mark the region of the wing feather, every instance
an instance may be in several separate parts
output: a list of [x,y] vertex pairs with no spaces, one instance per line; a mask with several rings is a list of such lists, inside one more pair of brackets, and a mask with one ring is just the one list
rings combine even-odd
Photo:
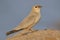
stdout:
[[29,16],[20,23],[21,24],[16,27],[13,29],[18,30],[24,28],[26,28],[30,25],[34,23],[35,19],[35,17],[36,16],[33,15]]

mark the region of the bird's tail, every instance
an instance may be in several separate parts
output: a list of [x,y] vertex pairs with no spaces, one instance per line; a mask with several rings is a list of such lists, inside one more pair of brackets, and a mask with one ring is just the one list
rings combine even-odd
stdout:
[[24,29],[19,29],[21,30],[13,30],[6,33],[7,36],[13,33],[23,30]]

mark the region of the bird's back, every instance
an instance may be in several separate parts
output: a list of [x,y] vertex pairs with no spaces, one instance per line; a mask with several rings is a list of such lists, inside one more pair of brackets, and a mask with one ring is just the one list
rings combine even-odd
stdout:
[[[23,20],[16,28],[13,28],[16,30],[24,28],[26,28],[30,25],[34,23],[35,20],[38,21],[38,15],[32,14],[30,14],[24,19]],[[36,17],[37,17],[37,18],[36,19]]]

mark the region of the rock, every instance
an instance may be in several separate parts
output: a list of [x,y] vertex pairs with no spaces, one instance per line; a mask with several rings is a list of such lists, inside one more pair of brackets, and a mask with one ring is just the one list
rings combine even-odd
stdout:
[[17,34],[11,37],[8,37],[7,40],[60,40],[60,30],[37,30],[39,31],[35,31],[33,32],[27,33],[24,35],[20,35],[20,33]]

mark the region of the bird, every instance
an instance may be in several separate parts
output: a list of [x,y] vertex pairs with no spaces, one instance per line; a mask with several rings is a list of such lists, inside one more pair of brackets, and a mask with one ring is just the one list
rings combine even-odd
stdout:
[[7,32],[6,35],[10,35],[11,34],[25,29],[33,31],[31,28],[41,19],[41,12],[40,14],[41,10],[41,7],[43,6],[39,5],[34,5],[28,15],[28,16],[25,17],[21,22],[21,24],[20,22],[18,26],[14,28],[10,31]]

